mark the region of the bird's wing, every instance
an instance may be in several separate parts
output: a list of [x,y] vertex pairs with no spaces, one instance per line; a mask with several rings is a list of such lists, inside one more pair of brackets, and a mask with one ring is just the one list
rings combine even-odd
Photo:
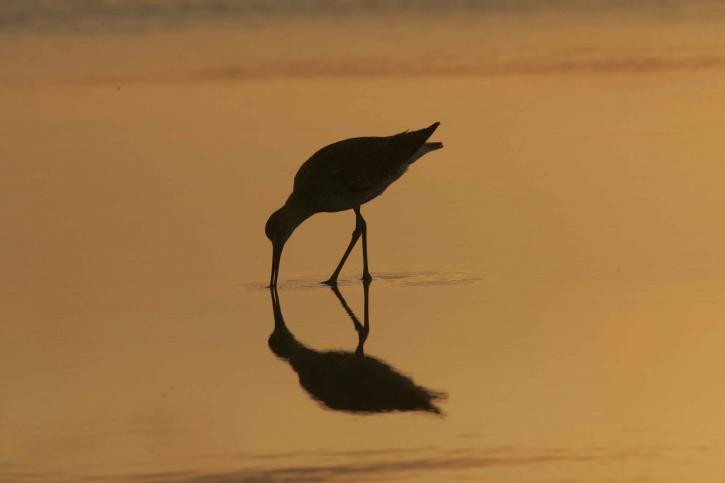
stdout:
[[410,132],[405,132],[386,137],[362,137],[348,139],[331,144],[319,150],[301,166],[295,178],[294,191],[306,191],[313,190],[317,192],[330,190],[341,191],[364,191],[378,188],[392,178],[397,178],[406,167],[414,153],[424,144],[438,125],[437,122],[426,129]]

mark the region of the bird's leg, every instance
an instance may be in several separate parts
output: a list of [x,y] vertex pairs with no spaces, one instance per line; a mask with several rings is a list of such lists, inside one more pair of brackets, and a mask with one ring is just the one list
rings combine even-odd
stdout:
[[350,253],[354,247],[362,232],[362,230],[357,220],[357,214],[356,217],[356,226],[354,231],[353,231],[351,240],[340,261],[337,267],[329,279],[322,283],[333,286],[337,284],[337,279]]
[[361,231],[362,238],[363,256],[363,275],[362,280],[368,282],[372,280],[372,276],[370,275],[368,267],[367,244],[366,227],[366,223],[360,212],[360,208],[359,207],[355,209],[356,219],[356,225],[360,227]]

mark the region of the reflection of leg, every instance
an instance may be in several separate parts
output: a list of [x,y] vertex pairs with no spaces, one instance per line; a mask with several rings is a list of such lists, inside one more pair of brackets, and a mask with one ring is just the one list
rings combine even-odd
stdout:
[[369,293],[370,279],[363,279],[364,295],[364,325],[356,328],[358,328],[358,340],[359,338],[358,346],[356,350],[356,354],[362,356],[364,355],[364,344],[367,339],[369,332]]
[[333,286],[337,284],[337,279],[350,253],[354,247],[361,234],[361,229],[356,215],[356,225],[355,229],[352,234],[352,238],[339,263],[335,270],[329,279],[322,283],[324,283]]
[[351,319],[358,334],[358,345],[356,350],[356,354],[364,356],[363,347],[369,332],[369,324],[367,316],[367,299],[365,306],[366,313],[365,318],[364,325],[359,322],[359,320],[347,303],[343,296],[336,285],[331,285],[331,289],[346,312]]
[[363,327],[354,313],[347,303],[343,296],[336,285],[332,285],[331,288],[333,292],[342,306],[348,315],[352,319],[354,326],[355,324],[356,331],[360,332]]
[[364,290],[364,329],[366,333],[369,332],[369,294],[370,280],[366,280],[363,282]]
[[365,281],[369,281],[373,279],[372,278],[369,272],[368,266],[367,243],[367,236],[366,223],[364,219],[361,214],[359,207],[355,209],[356,218],[356,222],[362,233],[363,259],[363,275],[362,279]]
[[370,332],[370,280],[363,280],[363,292],[365,312],[363,315],[363,332],[365,335],[365,339],[367,339]]

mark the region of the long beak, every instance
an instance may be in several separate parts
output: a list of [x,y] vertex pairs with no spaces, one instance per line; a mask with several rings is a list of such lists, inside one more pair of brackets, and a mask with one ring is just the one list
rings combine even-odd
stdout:
[[274,243],[273,246],[273,253],[271,274],[270,281],[270,287],[276,287],[278,277],[279,267],[282,252],[283,244],[278,244]]

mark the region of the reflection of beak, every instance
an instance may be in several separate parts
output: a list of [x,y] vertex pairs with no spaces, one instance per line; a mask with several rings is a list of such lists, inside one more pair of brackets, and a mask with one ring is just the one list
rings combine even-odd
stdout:
[[280,305],[279,298],[276,287],[272,286],[271,285],[270,290],[272,300],[273,310],[275,321],[275,326],[280,324],[284,327],[284,321],[282,317],[281,309]]
[[272,267],[270,281],[270,287],[276,287],[281,257],[282,252],[283,244],[273,243],[273,250]]

